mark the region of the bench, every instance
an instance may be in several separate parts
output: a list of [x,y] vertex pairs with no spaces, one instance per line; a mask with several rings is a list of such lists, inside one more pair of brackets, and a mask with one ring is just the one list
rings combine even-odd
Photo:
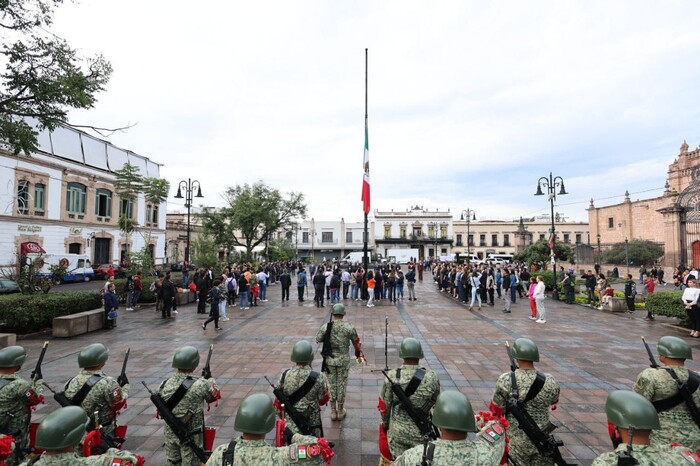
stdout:
[[16,345],[16,334],[12,333],[0,333],[0,347],[5,347],[12,346]]
[[627,307],[625,298],[613,297],[607,303],[603,304],[602,309],[611,312],[627,312]]
[[196,297],[196,293],[192,293],[188,290],[186,290],[181,293],[177,293],[176,296],[176,302],[178,306],[180,306],[188,304],[195,301]]
[[65,338],[83,334],[104,328],[104,310],[101,308],[69,315],[57,317],[53,319],[53,328],[52,333],[54,337]]

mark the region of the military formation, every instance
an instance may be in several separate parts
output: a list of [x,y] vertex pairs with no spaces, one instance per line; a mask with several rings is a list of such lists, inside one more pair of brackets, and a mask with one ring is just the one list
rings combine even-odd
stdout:
[[[322,420],[324,407],[330,405],[330,419],[341,423],[346,417],[345,395],[351,363],[351,347],[357,364],[367,364],[356,328],[344,319],[347,309],[338,303],[331,310],[330,320],[322,325],[315,336],[323,359],[320,371],[313,370],[314,346],[304,339],[295,343],[290,352],[291,365],[271,384],[273,396],[255,392],[240,401],[233,426],[242,436],[213,449],[214,431],[205,423],[205,406],[219,401],[221,392],[211,372],[212,344],[199,377],[196,373],[201,364],[199,350],[188,345],[177,350],[172,357],[173,373],[154,390],[145,385],[158,417],[164,421],[164,447],[168,466],[331,464],[334,445],[325,439]],[[405,337],[399,346],[400,368],[380,370],[385,378],[378,397],[380,465],[490,465],[509,464],[514,466],[573,465],[563,458],[550,416],[560,399],[560,386],[554,375],[541,372],[534,367],[540,360],[540,350],[532,339],[520,338],[505,346],[511,369],[498,377],[488,410],[475,413],[467,396],[456,390],[442,391],[437,373],[420,365],[425,356],[420,340]],[[118,423],[119,412],[125,409],[131,386],[126,374],[129,351],[124,356],[121,373],[115,379],[103,372],[110,350],[100,343],[85,346],[77,356],[78,374],[66,381],[59,392],[44,383],[41,368],[47,342],[28,381],[18,375],[27,358],[24,348],[16,345],[0,349],[0,465],[141,465],[145,459],[123,449],[127,427]],[[596,457],[592,465],[667,465],[700,464],[700,376],[684,366],[692,356],[691,346],[680,338],[665,335],[656,343],[660,365],[644,340],[651,367],[640,372],[633,389],[610,392],[605,407],[614,450]],[[41,402],[46,387],[62,407],[48,414],[38,425],[31,423],[31,412]],[[274,445],[265,438],[274,430]],[[388,343],[388,320],[384,348]]]

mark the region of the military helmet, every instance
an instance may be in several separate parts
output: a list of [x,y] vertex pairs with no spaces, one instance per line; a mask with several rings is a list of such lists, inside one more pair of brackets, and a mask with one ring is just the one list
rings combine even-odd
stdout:
[[185,370],[194,370],[198,366],[200,361],[200,357],[199,353],[197,349],[191,346],[184,346],[176,351],[173,358],[172,365],[173,368]]
[[108,358],[109,351],[102,343],[96,343],[87,346],[80,351],[78,358],[78,363],[80,368],[95,367],[104,364]]
[[439,428],[465,432],[477,432],[474,414],[471,404],[465,394],[455,390],[446,390],[438,396],[434,409],[432,422]]
[[402,341],[399,352],[399,356],[403,359],[407,359],[412,358],[419,359],[424,357],[424,355],[421,344],[417,339],[411,337],[407,337]]
[[274,428],[276,419],[276,415],[271,398],[266,393],[257,393],[247,396],[241,403],[237,411],[234,426],[237,431],[250,434],[266,434]]
[[649,400],[643,396],[635,392],[627,390],[616,390],[611,392],[608,396],[605,407],[607,417],[610,422],[617,427],[626,428],[633,425],[635,429],[641,429],[646,430],[657,429],[660,427],[658,414],[655,408]]
[[672,336],[664,336],[659,339],[657,346],[659,355],[675,359],[692,359],[692,349],[688,343],[680,338]]
[[302,340],[295,343],[291,355],[291,361],[297,363],[311,363],[313,359],[313,350],[312,346],[307,340]]
[[344,304],[338,303],[332,306],[332,314],[335,315],[345,315],[346,313]]
[[0,350],[0,368],[11,368],[18,367],[22,366],[26,359],[26,353],[24,348],[20,346],[9,346]]
[[537,345],[531,340],[527,338],[519,338],[515,340],[512,346],[512,356],[516,359],[526,361],[539,362],[539,353]]
[[67,406],[54,411],[45,417],[39,425],[36,434],[35,446],[40,449],[45,450],[61,450],[73,446],[78,445],[85,434],[87,425],[89,420],[87,415],[81,407],[77,406]]

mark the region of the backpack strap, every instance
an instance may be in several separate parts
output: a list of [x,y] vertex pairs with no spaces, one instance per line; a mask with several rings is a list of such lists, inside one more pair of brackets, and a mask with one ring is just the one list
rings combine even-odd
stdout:
[[319,372],[312,371],[302,386],[293,393],[287,397],[292,406],[296,405],[304,396],[306,396],[316,383],[319,376]]
[[[684,399],[679,390],[678,392],[670,397],[652,402],[658,413],[670,410],[683,403],[684,403]],[[700,376],[694,372],[689,371],[689,377],[687,382],[689,392],[692,394],[700,387]],[[670,373],[673,369],[666,367],[662,368]]]
[[1,390],[8,385],[17,379],[14,379],[0,378],[0,390]]
[[90,377],[70,401],[76,406],[80,406],[87,396],[91,390],[104,376],[97,374],[95,374]]
[[229,444],[223,455],[222,460],[222,466],[233,466],[234,462],[234,456],[235,452],[236,440],[232,440]]
[[543,387],[545,383],[546,378],[544,374],[537,372],[536,377],[531,386],[523,402],[526,403],[535,398],[539,394]]
[[167,401],[166,404],[171,413],[179,403],[184,397],[195,381],[191,376],[188,376],[181,384],[173,394]]

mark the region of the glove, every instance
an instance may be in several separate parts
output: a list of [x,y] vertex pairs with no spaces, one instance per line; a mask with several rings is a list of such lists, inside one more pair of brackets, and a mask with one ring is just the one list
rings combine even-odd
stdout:
[[127,384],[129,384],[129,381],[126,375],[124,373],[123,375],[119,375],[117,379],[117,383],[118,383],[120,387],[124,387]]
[[292,438],[294,434],[294,433],[289,427],[285,427],[284,434],[285,441],[287,445],[292,445]]
[[42,368],[39,368],[32,372],[30,377],[32,380],[36,380],[43,379],[43,375],[41,369]]
[[359,350],[355,350],[355,357],[358,358],[360,357],[361,353],[361,351]]
[[205,379],[210,379],[212,376],[211,371],[209,367],[205,367],[202,371],[202,377]]

